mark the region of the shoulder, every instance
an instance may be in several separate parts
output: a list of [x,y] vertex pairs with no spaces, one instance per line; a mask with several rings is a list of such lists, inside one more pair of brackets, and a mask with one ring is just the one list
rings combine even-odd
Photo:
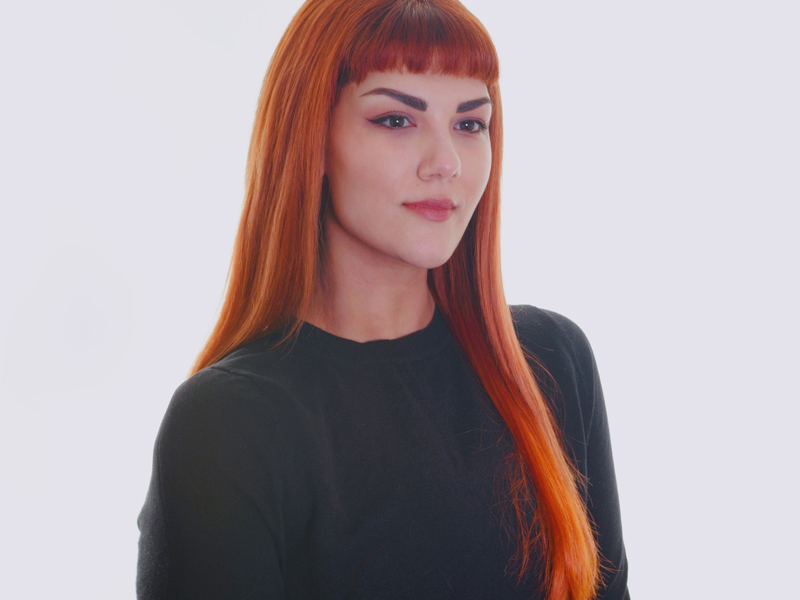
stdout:
[[166,410],[159,432],[156,445],[157,454],[163,457],[180,457],[184,461],[188,455],[209,451],[209,441],[230,439],[243,425],[253,422],[253,416],[262,424],[269,424],[269,419],[262,415],[264,403],[250,381],[244,377],[213,367],[207,367],[189,378],[177,387]]
[[[603,598],[627,598],[627,563],[622,535],[619,505],[605,402],[593,352],[585,334],[577,324],[560,314],[530,306],[510,306],[521,345],[535,356],[529,361],[539,380],[545,380],[548,373],[556,383],[555,389],[544,390],[554,409],[554,414],[562,433],[565,446],[587,485],[580,488],[596,531],[601,554],[610,561]],[[543,366],[546,372],[537,369],[537,361]]]
[[[582,329],[574,322],[561,314],[529,305],[509,306],[520,343],[530,352],[546,363],[556,363],[563,369],[570,366],[583,371],[592,371],[594,359],[590,343]],[[584,372],[584,376],[591,374]]]
[[162,456],[181,456],[216,453],[237,454],[249,447],[274,452],[283,445],[284,432],[290,427],[302,427],[304,419],[297,405],[279,382],[237,365],[234,360],[209,366],[194,374],[177,387],[166,410],[157,439],[157,449]]
[[[282,495],[294,473],[285,462],[295,454],[286,448],[289,437],[286,433],[287,412],[283,392],[279,387],[265,385],[243,372],[213,365],[198,372],[179,385],[170,401],[156,439],[151,484],[139,521],[142,534],[140,545],[140,588],[161,589],[163,596],[200,597],[223,596],[222,586],[256,586],[255,580],[271,568],[277,574],[279,561],[284,561],[282,535],[286,504]],[[254,587],[236,594],[241,597]]]
[[556,312],[529,305],[510,305],[509,307],[514,321],[520,332],[534,337],[551,338],[565,338],[569,340],[584,339],[586,338],[579,326],[568,318]]
[[509,306],[520,343],[539,382],[550,401],[560,425],[571,437],[588,437],[588,430],[597,408],[600,389],[595,360],[591,346],[584,332],[575,322],[558,313],[527,305]]
[[167,416],[190,414],[229,421],[238,417],[252,418],[258,416],[274,418],[283,413],[290,413],[296,406],[294,395],[290,393],[290,380],[285,373],[290,370],[289,361],[283,362],[281,354],[268,346],[271,339],[261,338],[240,347],[217,362],[197,372],[178,386],[171,401]]
[[[158,496],[164,504],[168,522],[175,526],[180,524],[186,511],[203,511],[203,507],[225,503],[231,494],[238,493],[254,498],[271,499],[288,485],[286,479],[298,470],[290,468],[299,460],[298,446],[308,439],[308,425],[303,415],[294,409],[286,394],[277,386],[267,386],[244,373],[213,365],[198,372],[178,386],[169,403],[156,438],[154,450],[154,474],[158,487]],[[262,506],[260,510],[267,515],[269,509]]]
[[211,418],[238,412],[245,409],[250,410],[256,409],[260,406],[264,408],[280,393],[279,389],[266,391],[246,372],[217,365],[211,365],[194,374],[177,387],[168,408],[166,419],[191,416],[198,417],[204,415]]

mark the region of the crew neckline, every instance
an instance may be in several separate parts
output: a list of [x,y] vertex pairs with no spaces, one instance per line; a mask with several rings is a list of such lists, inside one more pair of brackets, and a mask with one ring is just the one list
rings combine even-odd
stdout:
[[426,358],[440,351],[451,338],[450,332],[436,304],[433,316],[428,326],[399,338],[375,340],[364,342],[360,342],[337,336],[325,331],[306,321],[303,322],[298,332],[297,345],[314,353],[321,354],[338,361],[363,362],[388,361],[396,360],[405,361]]

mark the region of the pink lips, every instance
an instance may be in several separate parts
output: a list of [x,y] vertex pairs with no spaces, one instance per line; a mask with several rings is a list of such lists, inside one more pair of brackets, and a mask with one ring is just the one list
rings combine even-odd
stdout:
[[404,206],[414,211],[428,219],[434,221],[444,221],[450,218],[454,212],[456,207],[452,200],[446,198],[444,199],[427,199],[422,201],[411,203],[405,203]]

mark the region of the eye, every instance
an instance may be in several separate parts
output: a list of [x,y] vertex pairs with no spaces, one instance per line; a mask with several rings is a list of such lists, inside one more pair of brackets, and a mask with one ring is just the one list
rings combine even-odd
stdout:
[[487,125],[482,121],[478,119],[465,119],[467,120],[460,121],[457,125],[457,129],[464,131],[468,133],[479,133],[487,129]]
[[371,123],[379,124],[391,129],[399,129],[406,128],[412,124],[409,118],[403,115],[394,113],[374,119],[370,119]]

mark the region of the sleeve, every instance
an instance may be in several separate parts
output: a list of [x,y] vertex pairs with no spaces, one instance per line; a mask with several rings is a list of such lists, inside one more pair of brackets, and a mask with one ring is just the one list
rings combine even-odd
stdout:
[[550,384],[546,378],[550,375],[557,388],[545,390],[553,404],[554,413],[564,436],[567,448],[579,470],[586,478],[587,487],[584,498],[594,526],[601,557],[601,575],[603,582],[598,591],[597,600],[629,600],[627,558],[623,538],[619,501],[606,407],[595,358],[585,333],[573,322],[560,314],[524,305],[515,315],[521,342],[540,360],[546,372],[531,364],[539,378],[543,378],[546,389]]
[[573,322],[559,315],[560,324],[569,339],[575,367],[585,450],[584,461],[588,487],[587,505],[596,529],[596,534],[601,556],[601,573],[603,581],[597,596],[597,600],[630,600],[627,584],[628,570],[627,558],[623,538],[619,500],[606,407],[596,362],[591,346],[583,331]]
[[281,509],[282,454],[279,433],[262,392],[248,377],[212,367],[201,371],[180,386],[171,400],[155,443],[152,478],[144,506],[138,520],[140,532],[136,588],[138,600],[284,598],[283,578],[285,555]]

